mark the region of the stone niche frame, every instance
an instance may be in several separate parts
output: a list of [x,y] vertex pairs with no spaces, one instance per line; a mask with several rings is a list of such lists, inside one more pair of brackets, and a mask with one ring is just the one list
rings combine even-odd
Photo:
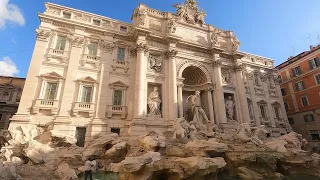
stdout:
[[[147,83],[147,87],[146,104],[146,118],[149,119],[154,120],[159,119],[163,119],[164,115],[164,109],[165,111],[164,104],[165,97],[164,94],[164,88],[162,83],[154,82],[149,82]],[[158,116],[148,116],[149,112],[148,101],[149,94],[152,92],[154,87],[157,87],[160,97],[161,101],[160,108],[161,114]]]
[[234,105],[234,119],[232,120],[228,120],[228,113],[226,108],[225,106],[225,111],[228,123],[239,123],[240,125],[240,120],[239,116],[241,116],[237,113],[240,112],[237,110],[241,108],[238,106],[238,102],[239,102],[237,98],[235,93],[233,92],[224,92],[224,101],[226,101],[230,95],[232,97],[231,100],[233,101]]

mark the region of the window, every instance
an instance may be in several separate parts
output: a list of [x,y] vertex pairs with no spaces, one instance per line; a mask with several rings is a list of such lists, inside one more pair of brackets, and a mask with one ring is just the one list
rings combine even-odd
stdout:
[[93,19],[93,25],[100,26],[100,20]]
[[258,74],[254,73],[254,82],[255,84],[259,84],[259,78]]
[[119,46],[117,53],[117,60],[124,61],[125,57],[125,49],[124,48],[120,48]]
[[118,133],[116,134],[120,135],[120,128],[111,128],[111,132],[114,133]]
[[127,27],[123,26],[120,26],[120,31],[123,32],[127,32]]
[[55,49],[58,50],[65,50],[66,46],[67,38],[64,36],[57,36],[56,44]]
[[315,130],[309,130],[309,132],[311,140],[320,140],[319,131]]
[[281,118],[280,113],[280,108],[277,106],[274,107],[275,117],[279,119]]
[[293,118],[288,118],[289,124],[294,124],[294,122]]
[[4,115],[0,114],[0,122],[2,120],[2,116]]
[[67,19],[71,19],[71,13],[67,12],[63,12],[63,17]]
[[57,83],[53,82],[47,82],[46,85],[45,93],[44,95],[44,99],[52,100],[55,99],[57,86]]
[[113,105],[122,105],[122,90],[114,90],[113,103]]
[[320,74],[319,74],[315,76],[316,78],[317,85],[318,84],[320,84]]
[[285,88],[281,88],[281,90],[282,96],[288,95],[287,94],[286,89]]
[[289,109],[290,111],[289,106],[289,105],[287,101],[284,102],[285,109],[288,113]]
[[260,108],[261,117],[265,118],[266,116],[267,118],[266,113],[266,106],[262,105],[259,106]]
[[311,60],[309,60],[309,62],[310,70],[314,69],[320,66],[320,62],[319,58],[315,58]]
[[297,91],[301,91],[301,90],[305,89],[304,82],[302,81],[300,81],[296,83],[296,89]]
[[88,46],[88,54],[92,56],[96,56],[97,54],[97,50],[98,44],[96,43],[92,43],[88,44],[87,48]]
[[254,118],[254,113],[253,109],[252,102],[251,100],[247,98],[248,109],[249,111],[250,119],[253,120]]
[[81,101],[81,102],[85,102],[89,103],[91,102],[91,98],[92,90],[93,88],[90,86],[83,86],[82,90]]
[[308,103],[308,101],[307,96],[302,96],[301,99],[303,107],[310,105]]
[[294,77],[295,77],[301,74],[301,70],[299,66],[298,66],[294,68],[293,67],[292,72]]
[[277,78],[280,84],[281,83],[283,82],[282,79],[281,75],[280,74]]
[[307,122],[311,122],[315,120],[313,114],[306,114],[308,115],[304,115],[304,121]]

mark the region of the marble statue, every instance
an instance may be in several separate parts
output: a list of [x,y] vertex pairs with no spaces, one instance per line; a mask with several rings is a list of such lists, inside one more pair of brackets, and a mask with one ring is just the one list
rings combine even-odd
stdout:
[[154,87],[154,91],[150,93],[147,101],[149,109],[149,113],[148,116],[161,116],[161,114],[160,105],[162,101],[161,102],[160,96],[158,90],[158,88],[156,87]]
[[177,8],[177,10],[176,15],[181,18],[184,16],[185,12],[185,6],[181,4],[174,4],[176,5],[172,5]]
[[208,118],[205,112],[202,108],[201,106],[200,91],[196,91],[194,95],[189,96],[187,99],[188,104],[190,105],[193,116],[193,118],[190,124],[195,126],[196,127],[198,131],[202,132],[207,133],[208,126],[211,122]]
[[233,101],[231,96],[228,96],[228,98],[225,102],[225,105],[227,113],[227,119],[230,120],[234,120],[234,107],[235,105]]
[[206,15],[206,13],[202,10],[196,13],[196,22],[200,24],[202,26],[204,23],[204,19]]
[[237,129],[237,136],[240,141],[244,143],[251,142],[257,146],[259,146],[259,147],[263,145],[263,139],[264,141],[267,133],[267,130],[265,130],[265,126],[253,127],[250,126],[249,123],[243,123],[239,125]]
[[174,134],[173,135],[173,139],[182,138],[182,139],[186,137],[186,133],[187,133],[185,129],[182,125],[182,124],[184,120],[185,119],[178,119],[174,122],[173,127]]

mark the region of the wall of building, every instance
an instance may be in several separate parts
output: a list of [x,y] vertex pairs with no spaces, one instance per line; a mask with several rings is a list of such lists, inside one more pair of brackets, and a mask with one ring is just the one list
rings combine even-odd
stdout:
[[[310,131],[317,131],[320,137],[320,112],[319,114],[320,106],[320,84],[317,83],[316,79],[316,75],[320,74],[320,65],[314,69],[310,69],[309,61],[315,58],[320,58],[320,47],[318,46],[316,47],[312,47],[310,50],[300,54],[300,55],[291,58],[286,62],[278,66],[278,75],[281,75],[282,80],[281,87],[282,88],[286,89],[287,94],[283,96],[283,101],[288,102],[289,108],[287,112],[289,120],[290,118],[292,128],[299,133],[300,133],[311,142],[320,143],[320,138],[317,141],[316,139],[311,137]],[[301,70],[301,75],[294,77],[293,74],[292,69],[299,66]],[[309,114],[313,115],[315,121],[307,122],[305,121],[304,116]],[[304,89],[299,91],[296,87],[296,83],[302,81],[303,81],[304,85]],[[308,100],[308,105],[303,107],[301,97],[306,96]]]

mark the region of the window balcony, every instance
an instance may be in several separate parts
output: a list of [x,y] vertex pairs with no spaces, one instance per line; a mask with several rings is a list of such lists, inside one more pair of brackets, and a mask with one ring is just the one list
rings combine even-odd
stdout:
[[80,113],[78,112],[84,113],[88,113],[89,117],[92,117],[95,111],[95,105],[94,103],[86,102],[75,102],[74,105],[73,112],[74,116],[76,116]]
[[57,113],[58,109],[59,102],[58,100],[44,99],[36,99],[35,104],[33,108],[33,113],[39,113],[39,110],[51,110],[51,114],[54,115]]
[[127,61],[122,60],[118,60],[114,59],[113,62],[113,64],[111,65],[114,72],[117,68],[124,69],[125,72],[127,72],[129,68],[129,62]]
[[267,117],[260,117],[260,119],[261,125],[265,125],[267,127],[271,127],[271,122],[269,118]]
[[275,121],[276,127],[285,127],[285,123],[283,118],[275,118]]
[[97,55],[95,55],[83,54],[82,59],[80,64],[82,65],[80,66],[84,66],[83,67],[87,65],[85,64],[93,64],[96,69],[99,66],[101,57]]
[[64,60],[68,59],[68,51],[56,49],[54,49],[53,48],[49,50],[47,57],[51,57],[58,58]]
[[127,114],[127,110],[126,106],[114,105],[108,105],[107,112],[107,117],[110,118],[114,115],[121,115],[121,119],[125,119]]

